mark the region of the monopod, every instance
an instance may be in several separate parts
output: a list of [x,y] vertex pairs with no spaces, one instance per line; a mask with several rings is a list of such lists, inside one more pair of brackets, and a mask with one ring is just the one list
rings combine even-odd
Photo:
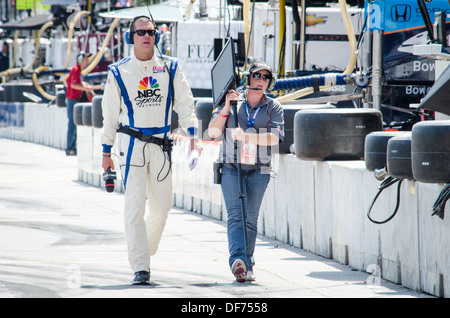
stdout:
[[[248,254],[248,250],[247,227],[246,216],[245,205],[244,194],[242,176],[241,165],[240,160],[237,160],[237,168],[239,187],[238,198],[240,199],[241,203],[242,220],[243,226],[243,231],[245,247],[246,257]],[[234,121],[235,128],[239,128],[238,127],[237,101],[230,101],[233,109],[233,113]],[[234,149],[236,158],[239,158],[239,152],[238,141],[234,139]]]

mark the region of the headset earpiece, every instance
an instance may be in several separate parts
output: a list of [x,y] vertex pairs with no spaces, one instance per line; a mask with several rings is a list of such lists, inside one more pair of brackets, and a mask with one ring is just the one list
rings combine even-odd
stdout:
[[272,76],[271,80],[268,86],[267,90],[270,91],[274,89],[276,84],[276,77],[274,76]]
[[241,82],[242,86],[246,87],[249,86],[250,82],[249,76],[250,78],[250,73],[247,71],[243,71],[245,72],[242,72],[241,78]]
[[155,45],[159,45],[158,44],[160,40],[160,33],[155,27]]
[[128,29],[125,33],[125,40],[128,45],[132,44],[132,37],[130,35],[131,31],[129,30]]

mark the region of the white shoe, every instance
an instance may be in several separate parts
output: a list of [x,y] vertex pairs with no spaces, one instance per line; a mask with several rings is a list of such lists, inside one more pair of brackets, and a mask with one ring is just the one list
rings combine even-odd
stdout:
[[256,280],[256,276],[255,278],[254,272],[249,270],[247,273],[247,278],[246,276],[247,281],[254,281]]
[[240,259],[236,259],[233,263],[231,269],[233,274],[238,282],[246,282],[247,278],[247,271],[245,263]]

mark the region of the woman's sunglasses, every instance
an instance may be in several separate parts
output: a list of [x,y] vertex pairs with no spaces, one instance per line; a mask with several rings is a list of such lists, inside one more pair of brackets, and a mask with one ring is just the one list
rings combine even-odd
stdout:
[[139,36],[145,36],[145,34],[148,34],[150,36],[154,36],[156,34],[156,30],[152,29],[150,30],[141,29],[133,31]]
[[271,77],[267,75],[259,73],[252,73],[252,77],[257,80],[261,79],[261,76],[265,82],[266,80],[267,82],[271,80]]

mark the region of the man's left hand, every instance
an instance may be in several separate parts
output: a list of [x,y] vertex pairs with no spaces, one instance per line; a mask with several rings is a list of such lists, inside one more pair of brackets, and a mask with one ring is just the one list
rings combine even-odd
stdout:
[[193,149],[197,150],[198,154],[199,158],[200,157],[203,149],[203,147],[200,143],[198,139],[192,139],[190,140],[189,155],[190,155]]

